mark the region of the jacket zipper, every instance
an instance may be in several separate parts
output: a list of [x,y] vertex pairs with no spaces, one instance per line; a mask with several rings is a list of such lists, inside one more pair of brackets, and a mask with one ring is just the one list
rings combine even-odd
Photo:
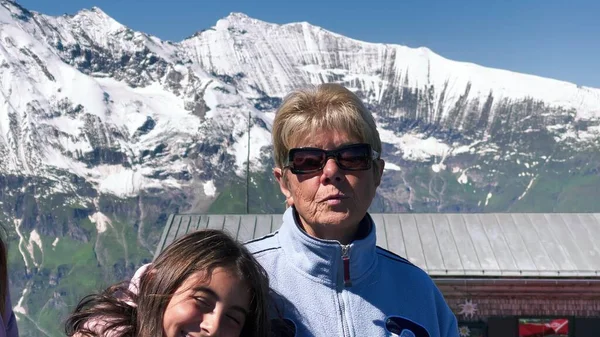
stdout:
[[344,287],[348,287],[352,286],[352,284],[350,276],[350,258],[349,253],[350,249],[350,245],[342,245],[342,257],[344,272]]
[[343,332],[344,336],[350,336],[350,333],[347,320],[344,299],[343,292],[345,287],[350,287],[351,285],[349,269],[350,263],[349,253],[350,249],[350,245],[342,245],[342,253],[343,271],[344,287],[341,288],[338,296],[339,304],[342,316],[342,320]]

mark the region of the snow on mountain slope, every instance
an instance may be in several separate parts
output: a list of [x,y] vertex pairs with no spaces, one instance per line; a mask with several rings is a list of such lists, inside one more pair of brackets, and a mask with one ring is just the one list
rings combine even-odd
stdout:
[[[140,33],[133,33],[96,8],[76,15],[54,18],[27,11],[10,2],[2,2],[0,9],[0,71],[3,99],[0,108],[0,173],[51,176],[57,169],[73,173],[95,184],[101,192],[133,197],[142,188],[177,188],[190,183],[190,177],[181,178],[181,173],[196,175],[203,173],[193,161],[185,157],[199,141],[213,142],[213,138],[229,137],[234,130],[237,142],[248,129],[236,121],[247,120],[248,112],[256,110],[229,86],[210,76],[194,65],[183,65],[183,61],[170,58],[178,52],[172,45]],[[72,59],[87,58],[86,47],[98,50],[102,48],[125,57],[145,51],[144,60],[157,59],[165,63],[164,72],[140,68],[132,69],[126,78],[114,79],[93,59],[85,60],[97,71],[82,72],[78,62],[66,62],[61,52],[69,46],[82,51]],[[217,166],[223,153],[228,152],[237,157],[236,162],[242,164],[247,155],[225,148],[205,157]],[[268,134],[254,132],[265,139],[260,144],[268,144]],[[119,38],[127,34],[133,35],[133,39]],[[204,177],[210,179],[212,172],[205,172]]]
[[435,100],[445,117],[452,106],[470,84],[469,98],[478,98],[483,101],[492,91],[499,100],[505,97],[519,99],[528,97],[545,102],[550,105],[576,109],[582,118],[600,117],[600,89],[581,87],[571,83],[497,69],[483,67],[475,64],[448,60],[425,48],[410,48],[398,45],[368,43],[347,38],[304,22],[279,25],[266,23],[239,13],[232,13],[214,26],[182,42],[190,57],[208,71],[220,74],[245,74],[242,80],[246,88],[258,87],[270,96],[281,97],[293,88],[309,84],[317,84],[326,81],[342,81],[368,94],[368,101],[381,103],[385,92],[395,87],[427,88],[432,86],[438,89],[448,86],[446,93],[441,102]]
[[[482,125],[489,130],[504,102],[532,99],[551,107],[574,111],[577,120],[600,117],[600,89],[580,87],[570,83],[448,60],[427,49],[357,41],[305,23],[269,24],[236,12],[219,21],[215,26],[179,43],[166,41],[126,28],[96,7],[71,15],[53,17],[29,11],[10,1],[3,1],[0,10],[0,57],[3,99],[0,110],[0,171],[48,175],[48,168],[63,169],[94,182],[101,191],[126,196],[134,195],[143,187],[178,187],[201,175],[208,181],[215,174],[188,156],[190,152],[211,150],[199,155],[211,167],[223,167],[224,153],[232,157],[235,172],[242,176],[249,151],[254,170],[261,168],[258,160],[264,153],[260,150],[270,143],[268,130],[277,101],[293,88],[332,81],[344,83],[371,104],[398,117],[409,114],[399,102],[412,95],[426,103],[414,110],[412,118],[424,118],[430,123],[449,121],[450,127],[466,128],[468,113],[456,112],[474,107],[485,120]],[[402,140],[392,131],[385,133],[387,142],[398,147],[416,147],[411,153],[425,153],[420,156],[403,155],[408,159],[421,159],[439,152],[415,135],[402,136]],[[484,117],[486,99],[492,103]],[[252,141],[248,149],[248,122]]]

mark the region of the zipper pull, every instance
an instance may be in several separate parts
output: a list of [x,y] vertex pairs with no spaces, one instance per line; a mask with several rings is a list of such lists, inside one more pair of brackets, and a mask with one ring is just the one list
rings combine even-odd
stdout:
[[350,245],[342,245],[342,257],[344,272],[344,286],[347,287],[353,286],[350,277],[350,258],[349,253],[350,249]]

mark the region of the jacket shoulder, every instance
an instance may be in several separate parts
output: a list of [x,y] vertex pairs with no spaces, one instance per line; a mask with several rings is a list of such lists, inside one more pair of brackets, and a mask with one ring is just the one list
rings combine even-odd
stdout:
[[392,252],[378,246],[376,248],[376,252],[379,257],[382,258],[384,262],[390,263],[399,267],[405,267],[411,269],[416,272],[420,272],[426,274],[426,272],[405,258],[398,255]]
[[245,247],[254,255],[262,254],[271,251],[275,251],[281,248],[278,238],[278,232],[276,231],[265,236],[248,241],[244,243]]

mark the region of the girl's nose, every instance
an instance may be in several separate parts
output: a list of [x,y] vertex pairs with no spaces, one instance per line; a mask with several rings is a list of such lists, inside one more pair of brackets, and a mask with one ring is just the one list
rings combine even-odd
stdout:
[[221,315],[215,312],[211,312],[203,315],[203,319],[200,325],[202,332],[209,336],[214,337],[218,337],[220,333],[221,319]]

